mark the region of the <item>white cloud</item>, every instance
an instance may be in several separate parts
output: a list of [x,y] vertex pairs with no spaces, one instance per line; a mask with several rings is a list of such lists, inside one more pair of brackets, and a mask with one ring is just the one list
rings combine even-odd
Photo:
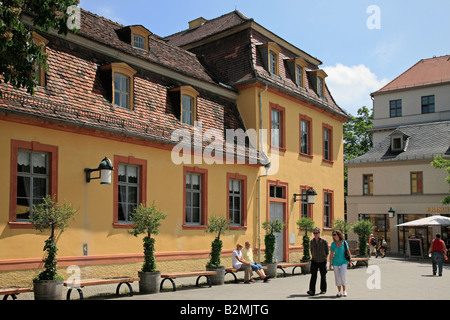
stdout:
[[330,66],[322,68],[327,74],[326,83],[333,97],[338,105],[352,115],[356,115],[359,108],[365,106],[371,109],[372,107],[371,93],[381,88],[389,82],[387,79],[383,79],[379,80],[377,76],[366,66],[362,64],[355,66],[347,66],[339,63],[334,66]]

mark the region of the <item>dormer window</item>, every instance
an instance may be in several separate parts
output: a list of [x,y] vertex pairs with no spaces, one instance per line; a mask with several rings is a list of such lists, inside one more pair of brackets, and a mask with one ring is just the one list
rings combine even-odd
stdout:
[[112,89],[111,99],[112,105],[115,106],[127,109],[133,109],[134,107],[133,103],[134,99],[134,75],[138,72],[125,63],[110,63],[99,68],[102,70],[106,70],[107,72],[111,72],[110,76],[111,82],[111,91]]
[[120,39],[125,42],[131,45],[135,48],[141,49],[149,52],[149,42],[148,40],[150,35],[153,33],[141,25],[135,25],[133,26],[128,26],[116,31]]
[[404,133],[399,130],[395,130],[390,136],[391,142],[391,151],[396,152],[401,152],[406,150],[409,136],[404,134]]
[[171,89],[170,91],[174,98],[173,100],[174,108],[179,110],[180,119],[181,123],[189,125],[194,125],[195,121],[197,121],[197,97],[199,94],[193,87],[189,86],[181,86],[176,88]]
[[[38,65],[37,63],[35,71],[36,75],[36,85],[38,86],[45,87],[46,85],[46,77],[45,66],[40,64]],[[40,46],[42,51],[45,53],[45,48],[49,41],[37,33],[33,31],[33,40],[36,45]]]
[[321,69],[317,70],[315,70],[311,72],[312,76],[311,79],[314,87],[315,87],[317,95],[321,98],[325,100],[326,100],[325,93],[325,79],[328,75]]
[[287,60],[287,65],[292,77],[292,79],[299,88],[304,88],[305,86],[305,68],[307,64],[305,60],[299,57],[296,58]]
[[279,75],[279,55],[281,52],[281,48],[274,42],[268,42],[268,43],[260,45],[258,47],[260,51],[262,58],[264,67],[265,67],[268,72],[275,75]]

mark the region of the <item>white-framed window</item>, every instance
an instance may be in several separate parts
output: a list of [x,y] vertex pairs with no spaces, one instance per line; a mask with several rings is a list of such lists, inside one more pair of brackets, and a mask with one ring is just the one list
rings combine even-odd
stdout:
[[131,223],[131,215],[135,208],[140,202],[139,196],[140,192],[139,187],[140,182],[139,179],[139,166],[120,163],[118,170],[118,223]]
[[324,93],[323,86],[324,88],[323,82],[323,78],[321,77],[317,77],[317,88],[319,97],[324,97]]
[[280,111],[278,110],[272,109],[271,112],[271,140],[272,146],[279,147],[281,146],[281,137],[280,133],[281,127],[281,120]]
[[145,50],[145,41],[144,37],[143,37],[139,35],[134,34],[133,37],[133,45],[136,49],[137,48]]
[[16,221],[26,221],[28,222],[32,215],[32,207],[41,203],[43,198],[49,193],[49,154],[45,152],[41,152],[20,149],[18,150],[17,165],[17,203]]
[[201,224],[201,219],[202,185],[202,181],[201,174],[187,172],[186,175],[186,210],[186,224]]
[[298,65],[296,65],[296,83],[298,87],[303,87],[303,78],[302,67]]
[[269,51],[269,72],[274,73],[272,74],[277,74],[277,54],[272,51]]
[[129,77],[119,73],[114,73],[114,104],[117,106],[128,109],[130,106],[130,81]]
[[241,180],[233,179],[229,179],[229,216],[230,224],[235,225],[241,225],[242,219],[242,214],[241,216],[242,209],[241,204],[242,206],[242,184]]
[[182,97],[181,101],[182,105],[181,107],[182,115],[182,123],[193,125],[194,123],[195,111],[194,98],[188,95],[183,94]]

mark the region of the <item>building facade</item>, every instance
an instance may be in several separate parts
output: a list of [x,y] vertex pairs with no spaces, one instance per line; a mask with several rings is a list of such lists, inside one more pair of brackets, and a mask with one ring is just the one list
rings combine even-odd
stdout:
[[[364,155],[346,162],[348,170],[348,186],[347,209],[348,220],[353,223],[359,219],[370,219],[374,224],[376,237],[384,236],[391,252],[403,254],[407,252],[407,239],[412,235],[422,238],[425,251],[433,238],[433,233],[440,232],[448,245],[448,229],[416,228],[407,228],[397,227],[398,224],[435,214],[450,215],[450,207],[442,205],[441,201],[448,193],[448,185],[445,179],[445,170],[432,167],[430,163],[437,154],[447,159],[450,155],[450,56],[442,56],[420,61],[384,87],[373,93],[373,148]],[[352,234],[350,238],[357,241],[357,235]]]
[[[139,203],[154,204],[167,214],[156,240],[156,255],[159,269],[165,271],[202,269],[206,263],[214,235],[205,232],[209,216],[220,216],[230,218],[230,231],[222,237],[224,264],[231,264],[230,256],[237,242],[251,241],[260,255],[264,250],[262,222],[275,217],[287,224],[280,235],[278,261],[295,260],[302,249],[296,221],[303,214],[312,217],[317,225],[327,230],[335,219],[343,218],[343,187],[342,124],[348,117],[334,102],[325,84],[325,73],[318,68],[320,61],[279,38],[247,18],[242,32],[230,33],[231,38],[244,36],[241,43],[245,56],[228,42],[229,37],[219,34],[223,48],[215,58],[210,47],[203,55],[153,34],[143,26],[124,26],[81,9],[81,31],[63,37],[54,32],[48,34],[34,33],[36,41],[43,41],[48,58],[48,70],[42,71],[34,97],[7,84],[0,84],[0,142],[3,152],[0,157],[3,198],[0,205],[0,285],[28,284],[42,266],[42,247],[48,235],[37,233],[29,221],[33,206],[47,193],[72,204],[77,212],[66,231],[58,237],[58,262],[60,267],[75,265],[82,268],[81,277],[131,274],[140,269],[143,260],[142,239],[129,235],[132,209]],[[106,155],[114,166],[110,185],[104,185],[95,180],[87,182],[84,168],[95,168]],[[317,190],[316,204],[294,202],[294,194],[305,192],[310,186]],[[230,50],[236,50],[239,59],[225,59]],[[243,17],[239,12],[232,12],[228,16]],[[207,20],[196,27],[207,26]]]

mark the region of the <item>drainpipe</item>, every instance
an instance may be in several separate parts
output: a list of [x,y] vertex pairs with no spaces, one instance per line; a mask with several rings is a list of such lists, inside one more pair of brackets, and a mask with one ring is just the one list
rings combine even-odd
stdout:
[[[267,173],[268,167],[264,166],[266,170],[265,175],[261,175],[259,172],[258,179],[258,258],[260,263],[261,261],[261,205],[260,201],[261,193],[260,186],[261,182],[261,178],[262,176],[267,176]],[[259,150],[261,153],[263,149],[263,145],[261,137],[262,123],[262,94],[267,91],[268,85],[266,84],[264,90],[259,92],[259,126],[259,134],[258,138]],[[270,166],[270,163],[267,165]]]

